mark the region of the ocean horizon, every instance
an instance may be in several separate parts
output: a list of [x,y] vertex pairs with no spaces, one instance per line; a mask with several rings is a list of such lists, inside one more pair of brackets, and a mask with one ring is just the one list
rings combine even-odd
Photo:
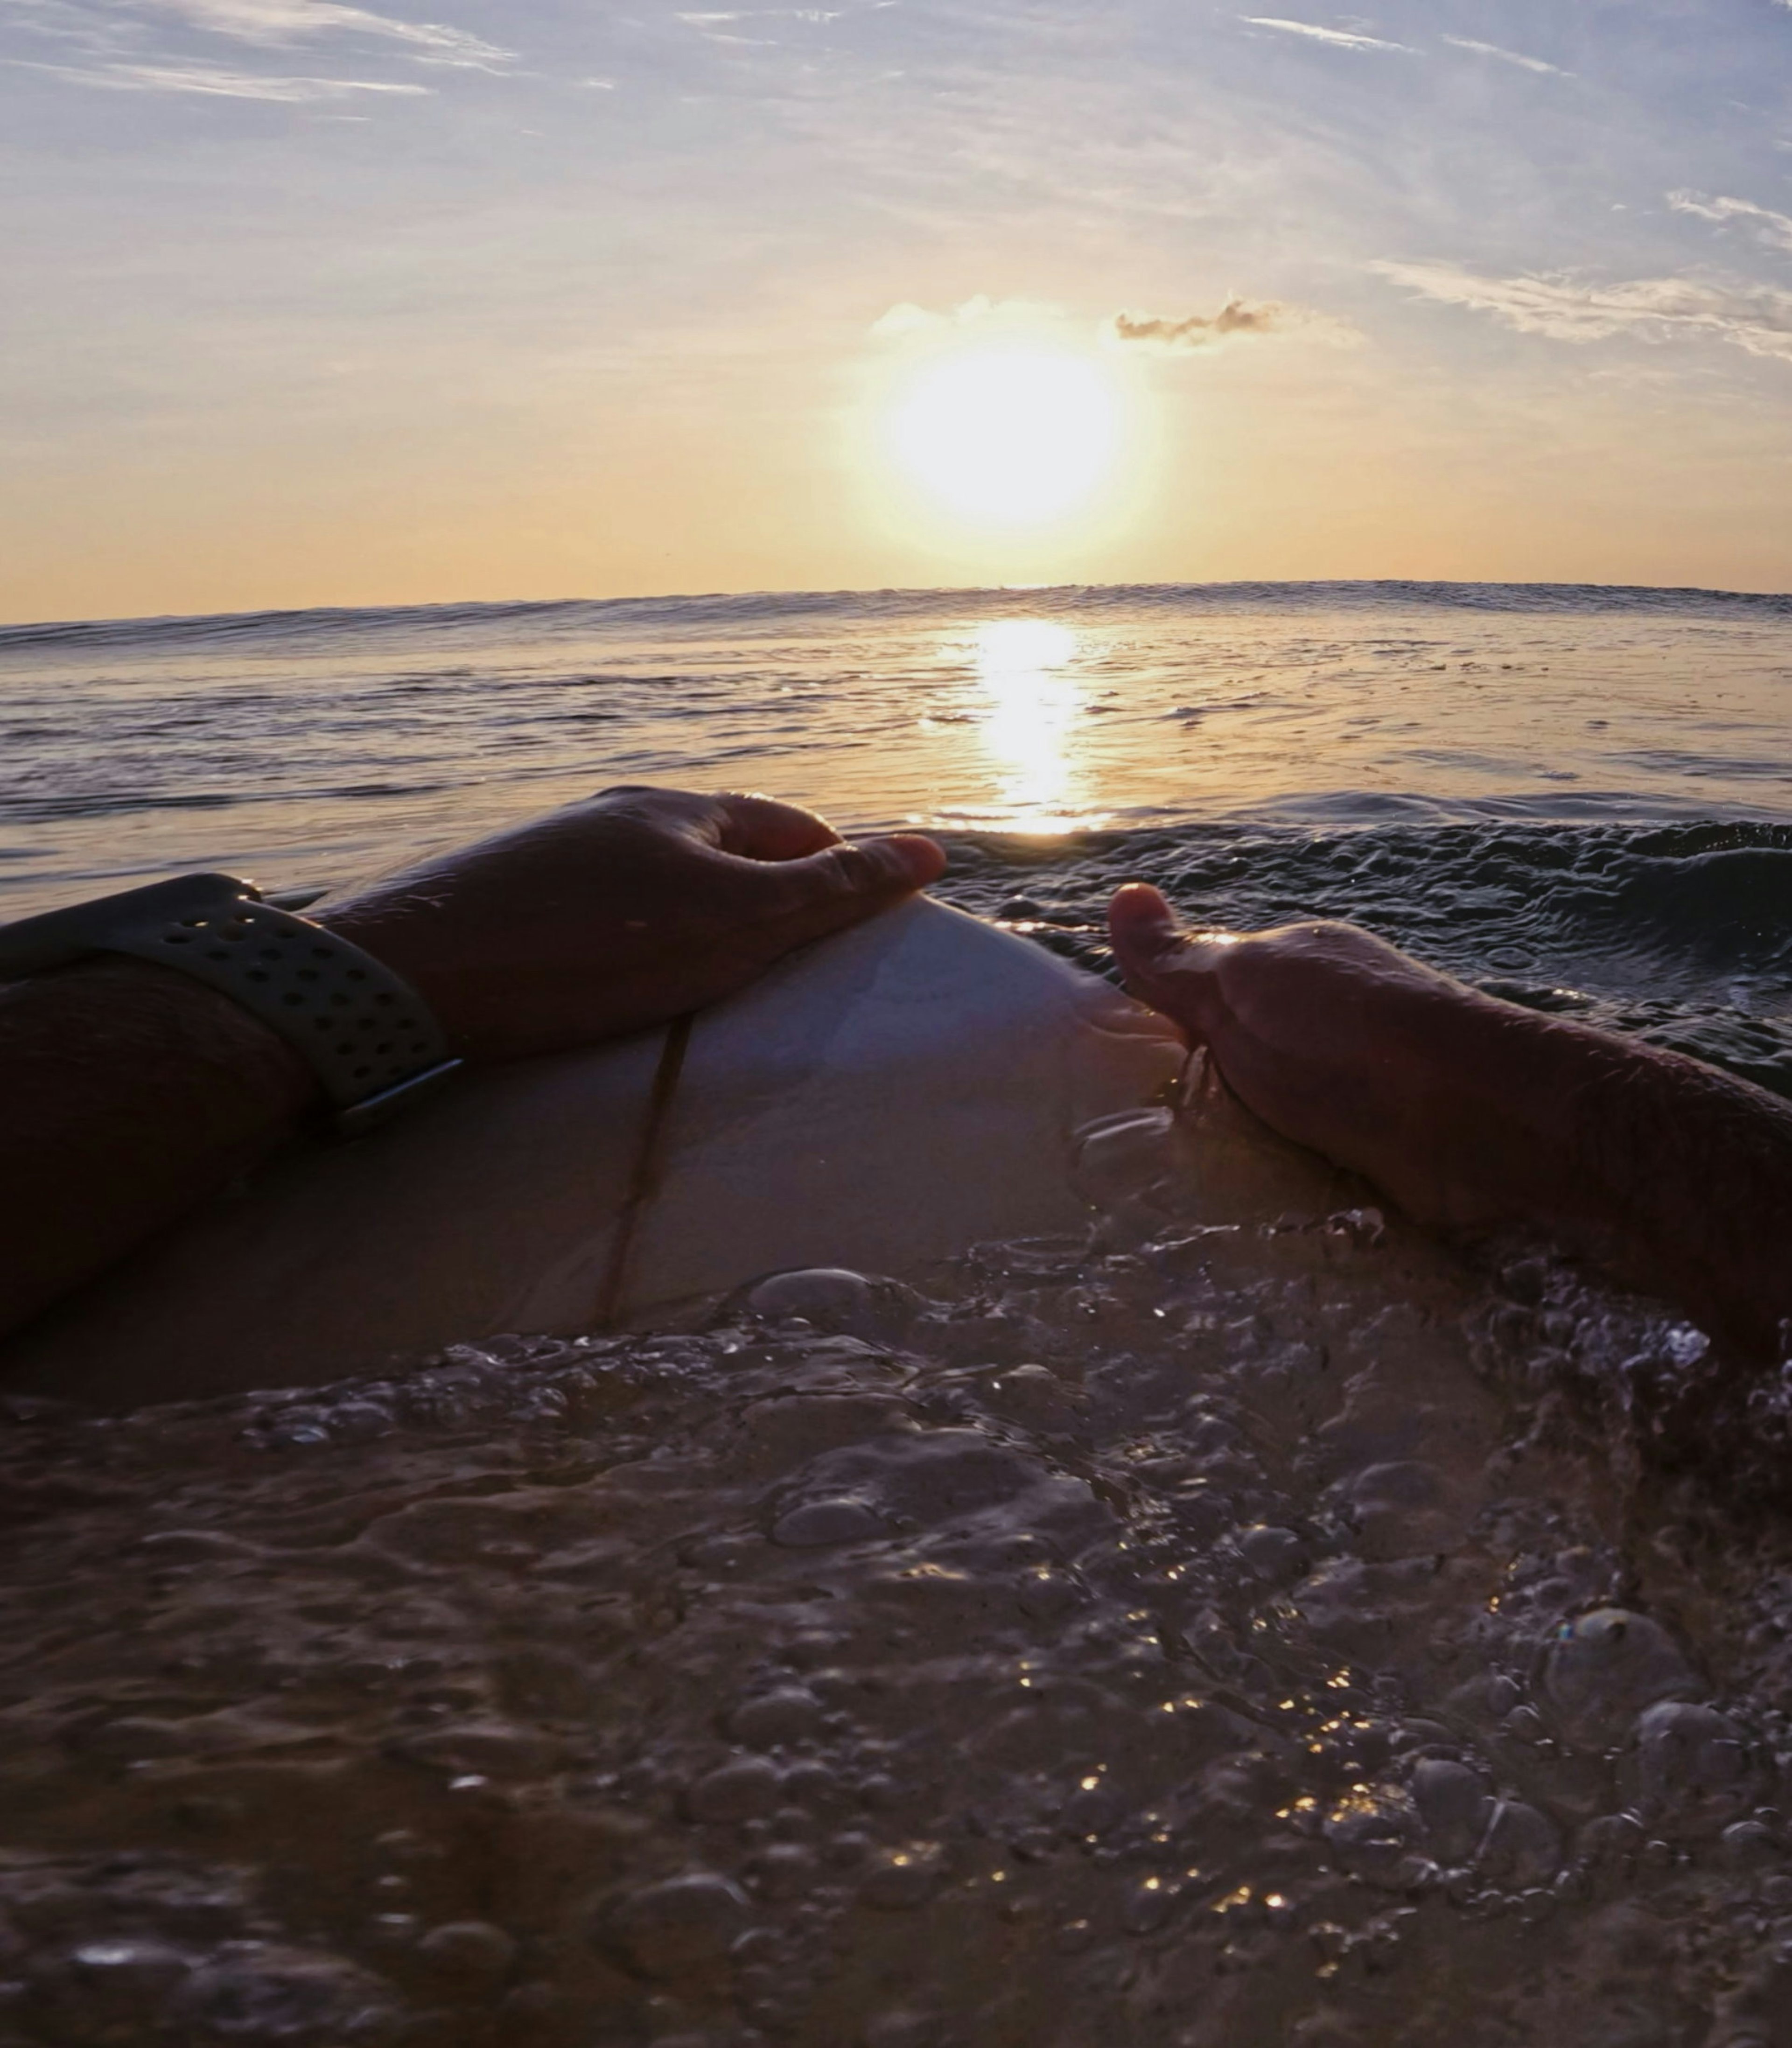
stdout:
[[1482,984],[1661,1038],[1792,1093],[1792,596],[1626,587],[1389,581],[783,593],[310,610],[0,628],[0,912],[14,914],[183,867],[242,871],[266,884],[335,887],[617,782],[751,788],[818,809],[848,832],[919,827],[944,838],[953,863],[940,893],[1106,972],[1102,892],[1134,872],[1162,882],[1193,916],[1251,927],[1316,913],[1352,917]]
[[538,613],[654,611],[700,607],[717,613],[734,607],[748,618],[836,607],[891,607],[1007,602],[1044,607],[1117,602],[1291,599],[1346,603],[1355,598],[1503,610],[1635,606],[1647,609],[1693,602],[1792,611],[1792,592],[1623,583],[1393,578],[1228,579],[1169,583],[1074,582],[725,590],[549,598],[412,600],[394,603],[325,604],[0,622],[0,646],[14,638],[193,628],[254,630],[297,621],[326,626],[413,622],[423,618],[495,619]]

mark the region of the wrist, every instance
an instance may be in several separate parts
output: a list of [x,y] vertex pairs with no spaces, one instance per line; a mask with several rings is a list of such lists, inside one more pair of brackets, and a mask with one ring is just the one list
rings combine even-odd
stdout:
[[402,979],[423,1002],[454,1057],[464,1058],[473,1056],[451,977],[443,972],[418,926],[429,923],[432,906],[379,896],[374,894],[334,905],[320,905],[307,914],[309,920],[363,952]]
[[38,1057],[92,1069],[103,1059],[125,1074],[150,1076],[202,1124],[246,1135],[262,1127],[279,1133],[296,1127],[322,1104],[322,1091],[312,1069],[281,1036],[227,995],[175,970],[121,956],[103,956],[2,987],[8,1040],[28,1040]]
[[0,1185],[0,1231],[10,1256],[0,1263],[0,1335],[15,1328],[258,1165],[293,1136],[321,1104],[321,1092],[302,1059],[274,1032],[216,991],[152,964],[109,956],[0,984],[0,1123],[7,1132],[10,1173]]

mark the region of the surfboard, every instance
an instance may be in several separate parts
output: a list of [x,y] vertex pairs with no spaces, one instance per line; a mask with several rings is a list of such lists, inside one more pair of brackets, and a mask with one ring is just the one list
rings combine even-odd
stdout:
[[244,1189],[138,1256],[11,1346],[0,1364],[4,1387],[118,1406],[339,1379],[502,1332],[620,1328],[780,1270],[828,1266],[902,1278],[980,1241],[1077,1229],[1094,1213],[1090,1182],[1162,1135],[1159,1110],[1187,1060],[1181,1036],[1162,1018],[1029,941],[931,900],[918,899],[785,960],[743,992],[692,1019],[624,1042],[471,1074],[409,1118],[351,1144],[297,1146]]

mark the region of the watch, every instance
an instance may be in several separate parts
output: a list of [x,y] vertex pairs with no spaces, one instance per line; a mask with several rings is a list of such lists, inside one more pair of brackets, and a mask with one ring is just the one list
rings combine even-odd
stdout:
[[431,1090],[460,1067],[428,1006],[404,979],[368,953],[296,913],[318,900],[321,890],[262,893],[250,882],[216,872],[182,876],[0,925],[0,981],[66,966],[97,953],[122,953],[180,972],[226,994],[285,1039],[312,1067],[332,1107],[335,1128],[348,1136],[374,1126]]

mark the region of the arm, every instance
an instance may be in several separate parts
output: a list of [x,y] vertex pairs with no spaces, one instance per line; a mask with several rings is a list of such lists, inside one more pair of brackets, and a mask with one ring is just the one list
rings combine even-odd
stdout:
[[[622,789],[409,871],[316,917],[402,974],[426,999],[459,1055],[487,1061],[559,1050],[650,1027],[720,999],[799,945],[884,909],[937,877],[944,859],[930,840],[902,836],[849,846],[810,813],[755,797]],[[176,972],[134,960],[105,957],[0,988],[0,1122],[6,1160],[0,1193],[0,1335],[10,1331],[258,1162],[301,1131],[321,1101],[309,1070],[284,1041],[226,997]]]
[[1627,1284],[1674,1297],[1754,1352],[1777,1359],[1792,1305],[1792,1104],[1693,1060],[1491,999],[1420,965],[1363,931],[1334,923],[1298,925],[1256,935],[1182,933],[1157,890],[1132,884],[1114,900],[1110,926],[1129,987],[1206,1045],[1232,1090],[1273,1129],[1369,1177],[1419,1221],[1472,1231],[1528,1221],[1598,1259]]

